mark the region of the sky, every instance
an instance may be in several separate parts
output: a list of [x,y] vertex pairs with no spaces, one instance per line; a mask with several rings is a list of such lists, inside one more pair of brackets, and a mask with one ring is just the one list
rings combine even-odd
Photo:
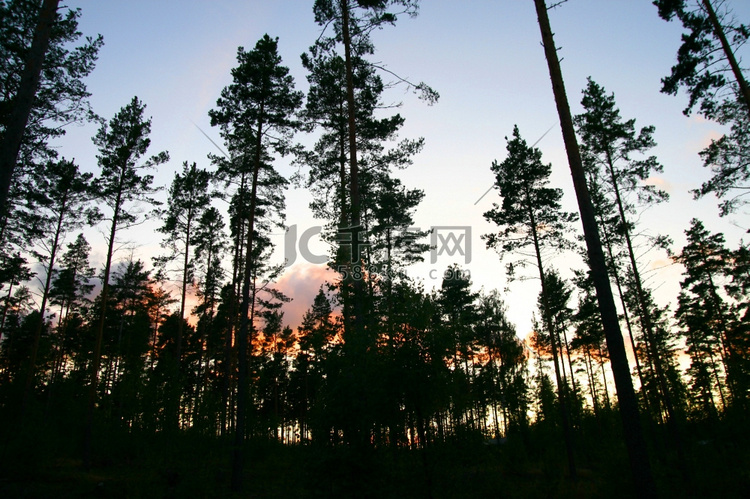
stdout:
[[[485,248],[481,235],[494,231],[482,215],[500,198],[494,189],[482,197],[493,184],[492,161],[505,159],[505,139],[518,124],[522,137],[542,150],[544,162],[553,164],[552,185],[564,189],[564,209],[576,211],[575,199],[532,0],[422,0],[418,18],[404,18],[372,35],[376,50],[373,59],[407,79],[425,82],[440,93],[440,101],[431,107],[400,86],[384,94],[386,104],[402,104],[398,112],[406,119],[400,138],[425,138],[425,147],[414,159],[414,165],[398,174],[407,187],[424,189],[425,197],[414,218],[419,228],[468,227],[471,252],[438,254],[408,271],[429,290],[440,286],[443,271],[454,262],[469,270],[475,289],[503,289],[509,316],[523,338],[529,331],[539,289],[539,279],[508,282],[499,254]],[[172,158],[155,173],[155,184],[168,187],[184,160],[212,170],[207,154],[219,152],[203,132],[220,145],[219,131],[210,126],[208,115],[223,87],[230,83],[238,46],[251,49],[264,34],[279,38],[279,51],[299,90],[308,88],[300,58],[319,35],[310,0],[125,0],[64,0],[64,6],[82,9],[79,30],[86,36],[103,35],[104,41],[95,70],[86,80],[93,109],[107,120],[136,95],[147,105],[146,115],[152,117],[151,155],[166,149]],[[737,247],[749,224],[746,213],[720,218],[715,197],[694,201],[690,192],[710,177],[697,153],[722,133],[722,128],[695,115],[687,117],[681,113],[688,100],[683,93],[676,97],[660,93],[660,79],[670,73],[680,43],[681,25],[661,20],[650,0],[570,0],[549,13],[560,56],[567,91],[574,115],[582,112],[579,98],[589,76],[614,95],[624,119],[636,118],[636,127],[655,125],[657,146],[651,151],[664,166],[664,172],[650,180],[669,192],[671,201],[642,213],[638,229],[644,233],[670,235],[676,252],[685,244],[684,232],[693,216],[701,219],[711,231],[725,233],[729,247]],[[326,269],[297,259],[277,285],[295,300],[286,308],[285,322],[295,328],[327,274]],[[670,262],[665,252],[651,252],[640,257],[659,305],[675,302],[683,268]],[[91,141],[97,125],[69,126],[65,137],[56,143],[62,156],[75,159],[82,170],[97,173],[96,150]],[[150,257],[160,253],[156,221],[120,235],[121,248],[136,247],[134,254],[150,264]],[[287,192],[287,225],[297,225],[299,232],[322,223],[309,213],[310,194],[294,187]],[[576,254],[558,254],[547,261],[567,276],[584,265]],[[92,264],[104,261],[104,237],[94,229],[87,237],[94,248]],[[737,17],[746,23],[750,20],[750,1],[730,0]],[[281,230],[274,237],[278,247],[274,257],[281,265],[287,239]],[[276,163],[281,174],[289,177],[297,170],[286,157]],[[325,247],[314,240],[309,248],[315,253],[325,253]],[[128,259],[130,252],[122,248],[115,258]],[[300,143],[312,144],[314,137],[298,136]],[[453,230],[457,237],[466,230]]]

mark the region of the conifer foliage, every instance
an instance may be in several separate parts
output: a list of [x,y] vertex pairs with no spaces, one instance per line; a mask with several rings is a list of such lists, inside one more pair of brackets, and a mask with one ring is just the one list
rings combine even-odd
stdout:
[[[513,127],[505,141],[504,159],[490,163],[497,197],[481,219],[455,223],[488,223],[484,241],[503,263],[490,289],[480,288],[473,271],[492,273],[479,263],[449,261],[442,233],[430,232],[454,227],[421,211],[429,192],[402,171],[414,165],[433,174],[420,153],[430,145],[420,136],[404,137],[409,110],[392,89],[405,87],[431,104],[439,97],[434,89],[401,76],[376,57],[378,37],[419,12],[419,0],[315,0],[309,3],[320,32],[298,61],[281,60],[286,41],[265,34],[250,48],[238,47],[235,64],[207,116],[224,145],[206,160],[183,158],[176,164],[151,144],[152,122],[137,96],[106,120],[95,117],[82,79],[92,71],[103,39],[78,33],[79,13],[50,0],[0,1],[0,168],[13,163],[5,208],[0,200],[0,491],[2,497],[92,496],[425,497],[524,497],[679,496],[745,493],[750,393],[750,249],[694,218],[679,250],[669,238],[650,234],[644,210],[670,200],[653,179],[665,170],[654,154],[656,129],[622,117],[614,96],[590,77],[583,90],[580,115],[571,115],[545,1],[534,0],[580,212],[567,212],[564,186],[554,184],[553,165]],[[728,129],[699,154],[714,175],[693,193],[720,197],[722,214],[738,213],[748,189],[747,115],[741,64],[732,58],[748,37],[747,27],[728,16],[728,1],[654,1],[663,19],[679,19],[686,31],[672,74],[663,80],[663,92],[689,91],[689,106]],[[95,159],[72,159],[56,142],[66,123],[97,120]],[[673,303],[660,303],[647,259],[665,250],[671,270],[683,273]],[[326,264],[282,260],[279,241],[302,251],[301,233],[319,233],[329,249]],[[309,212],[322,227],[300,227],[287,217],[286,190],[291,184],[312,194]],[[511,294],[526,287],[533,311],[527,331],[514,323]],[[303,293],[300,274],[315,280]],[[427,267],[430,280],[415,277]],[[579,218],[585,234],[575,237]]]

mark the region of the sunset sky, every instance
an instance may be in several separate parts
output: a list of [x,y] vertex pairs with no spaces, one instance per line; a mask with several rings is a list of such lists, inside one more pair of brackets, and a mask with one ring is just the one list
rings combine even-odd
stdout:
[[[553,163],[553,185],[564,189],[566,209],[574,212],[576,205],[532,0],[423,0],[417,19],[400,18],[397,25],[374,33],[375,59],[403,77],[428,83],[440,93],[440,102],[430,107],[399,86],[385,93],[386,103],[404,102],[399,111],[406,119],[401,138],[425,137],[425,148],[399,177],[407,186],[424,189],[426,196],[416,215],[416,225],[424,229],[437,226],[471,227],[471,262],[444,254],[413,268],[411,274],[423,280],[426,290],[440,285],[439,275],[454,261],[470,270],[475,288],[504,289],[510,317],[523,337],[529,332],[539,286],[538,280],[507,283],[499,256],[485,248],[480,236],[494,229],[481,216],[499,199],[496,190],[479,199],[493,183],[490,164],[505,158],[505,138],[516,123],[528,143],[538,142],[545,162]],[[313,20],[312,1],[292,0],[127,0],[67,0],[64,5],[83,9],[79,27],[85,35],[103,34],[104,42],[96,69],[87,80],[94,110],[108,120],[135,95],[147,104],[146,115],[153,117],[151,154],[167,149],[172,159],[156,173],[156,185],[167,186],[185,160],[211,169],[207,154],[218,152],[199,128],[221,145],[218,130],[210,127],[208,114],[223,87],[230,83],[238,45],[250,50],[265,33],[279,38],[279,50],[300,91],[308,88],[300,57],[321,33]],[[588,76],[614,94],[624,119],[637,118],[636,126],[656,125],[654,153],[665,167],[664,174],[651,180],[670,192],[671,202],[642,214],[639,230],[670,235],[678,252],[691,217],[700,217],[711,231],[723,231],[731,248],[736,246],[748,226],[746,213],[719,219],[716,198],[694,201],[689,191],[709,177],[697,153],[722,132],[718,126],[697,116],[685,117],[681,112],[688,101],[683,93],[676,97],[660,94],[660,79],[669,73],[680,43],[681,25],[662,21],[649,0],[571,0],[549,13],[574,114],[581,113],[580,96]],[[297,260],[278,285],[294,299],[286,311],[286,323],[296,328],[326,273],[325,268]],[[676,300],[682,268],[670,264],[665,253],[656,252],[643,256],[643,265],[653,270],[648,281],[662,306]],[[66,137],[58,142],[62,156],[74,158],[84,171],[98,172],[92,140],[96,125],[70,126]],[[287,193],[287,223],[303,229],[319,224],[309,213],[309,194],[294,188]],[[160,236],[152,223],[120,236],[137,245],[134,254],[150,264],[150,257],[159,253]],[[577,255],[560,255],[549,261],[568,277],[570,268],[583,268]],[[95,249],[91,262],[100,265],[104,259],[103,236],[93,228],[86,235]],[[750,1],[732,0],[738,19],[750,21]],[[295,171],[285,157],[277,162],[280,173],[289,176]],[[283,262],[284,234],[276,234],[278,264]],[[315,137],[298,136],[300,143],[311,144]],[[126,260],[130,252],[123,249],[115,257]]]

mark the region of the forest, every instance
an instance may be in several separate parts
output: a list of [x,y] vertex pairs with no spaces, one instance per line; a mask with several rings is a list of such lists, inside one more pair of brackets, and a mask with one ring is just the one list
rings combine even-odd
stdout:
[[[405,179],[429,144],[421,137],[403,137],[409,109],[397,99],[415,97],[410,106],[441,106],[441,90],[381,62],[376,44],[407,22],[419,23],[420,0],[316,0],[309,2],[318,35],[298,50],[305,81],[297,80],[279,51],[284,39],[267,34],[237,48],[227,85],[211,90],[210,129],[197,128],[207,156],[185,160],[153,143],[149,103],[135,95],[110,116],[99,116],[88,87],[106,38],[79,29],[87,11],[56,0],[0,0],[0,494],[4,497],[510,497],[750,497],[750,248],[697,217],[681,228],[683,245],[650,230],[648,210],[671,203],[669,190],[654,180],[662,171],[653,124],[640,125],[595,75],[581,88],[566,88],[552,13],[570,8],[568,1],[527,0],[536,15],[535,35],[557,123],[546,133],[562,135],[565,162],[553,165],[542,153],[540,138],[519,125],[507,130],[484,167],[494,179],[480,220],[420,227],[417,215],[427,193]],[[750,178],[750,87],[742,55],[750,30],[735,14],[731,0],[653,0],[650,15],[682,33],[672,67],[662,67],[661,94],[686,103],[683,113],[722,127],[697,156],[709,176],[689,195],[717,200],[719,215],[744,222]],[[289,321],[292,298],[283,283],[294,261],[303,261],[324,276],[298,322]],[[504,268],[503,284],[489,289],[474,283],[469,227],[492,226],[476,236]],[[60,142],[70,129],[83,124],[94,127],[95,166],[79,164]],[[651,276],[654,253],[680,268],[679,292],[665,301]],[[299,226],[287,216],[287,192],[294,187],[310,194],[309,213],[321,226]],[[524,282],[533,287],[531,332],[514,323],[510,296]],[[411,270],[448,254],[456,260],[430,271],[434,287]],[[131,239],[157,237],[157,254],[140,249]],[[452,179],[433,174],[432,183],[465,181],[459,166]],[[566,167],[567,185],[558,185],[552,171]],[[314,235],[322,241],[325,254],[307,244]],[[165,170],[171,178],[165,186],[157,182]]]

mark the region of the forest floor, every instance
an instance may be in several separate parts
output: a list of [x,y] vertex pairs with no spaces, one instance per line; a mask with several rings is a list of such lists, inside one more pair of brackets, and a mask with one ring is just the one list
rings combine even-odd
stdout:
[[[504,446],[486,445],[477,438],[431,446],[425,451],[384,448],[357,449],[347,446],[284,445],[267,441],[253,441],[247,444],[243,493],[229,492],[231,447],[227,441],[184,434],[175,437],[108,435],[100,433],[91,470],[84,471],[78,447],[62,436],[52,437],[42,432],[6,437],[0,459],[0,498],[135,498],[146,497],[185,498],[240,497],[267,498],[467,498],[614,498],[637,497],[632,486],[625,453],[615,434],[588,441],[578,440],[577,479],[571,480],[560,441],[536,434],[531,442],[511,437]],[[652,463],[660,497],[673,498],[697,497],[750,498],[750,450],[740,441],[705,439],[693,441],[688,447],[689,471],[681,474],[674,460],[652,452]]]

